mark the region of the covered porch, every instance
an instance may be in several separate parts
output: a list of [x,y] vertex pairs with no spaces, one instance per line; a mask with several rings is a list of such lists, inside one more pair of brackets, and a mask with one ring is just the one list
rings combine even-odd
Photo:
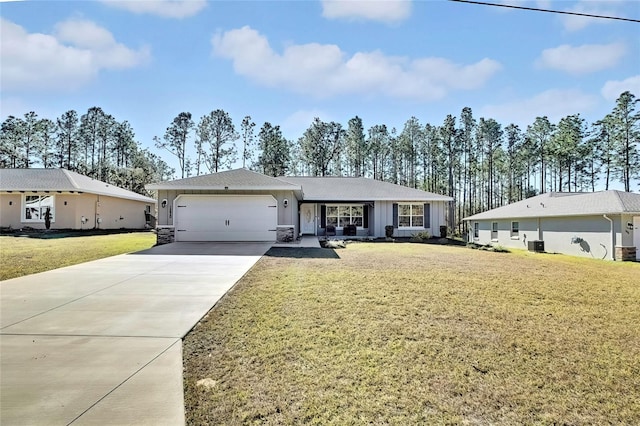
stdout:
[[355,202],[301,202],[299,210],[299,227],[301,235],[312,235],[329,238],[334,237],[365,238],[375,236],[374,230],[373,219],[374,201],[369,201],[365,202],[361,201]]

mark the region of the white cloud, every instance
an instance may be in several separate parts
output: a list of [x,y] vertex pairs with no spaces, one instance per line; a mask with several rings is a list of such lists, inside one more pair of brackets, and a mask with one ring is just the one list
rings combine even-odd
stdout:
[[601,90],[601,94],[606,100],[614,102],[623,92],[628,91],[637,96],[640,96],[640,75],[636,75],[628,78],[624,80],[620,81],[611,80],[606,82]]
[[[581,0],[572,7],[565,10],[571,12],[576,12],[585,14],[611,16],[621,16],[621,9],[625,2],[624,0]],[[614,21],[606,19],[588,17],[572,15],[562,15],[562,22],[566,31],[573,32],[581,30],[592,24],[606,24]]]
[[572,74],[583,74],[598,71],[609,68],[614,67],[624,55],[626,52],[626,46],[622,43],[613,43],[609,44],[594,44],[577,46],[563,45],[553,48],[545,49],[537,61],[537,65],[543,68],[548,68],[560,70]]
[[412,5],[410,0],[322,0],[323,17],[330,19],[365,20],[379,21],[389,23],[399,22],[409,17],[412,9]]
[[524,128],[533,122],[537,116],[547,116],[551,122],[556,122],[565,116],[579,113],[583,114],[593,109],[597,104],[597,97],[576,90],[568,89],[569,90],[551,89],[538,94],[530,98],[520,99],[501,104],[484,106],[480,111],[481,115],[488,118],[493,118],[502,123],[512,123],[517,124]]
[[313,43],[301,45],[289,45],[281,55],[272,49],[266,37],[249,27],[245,27],[214,35],[212,39],[213,53],[218,56],[231,59],[236,72],[262,85],[287,89],[297,93],[319,97],[328,97],[347,94],[374,95],[422,100],[434,100],[443,98],[450,90],[469,90],[481,87],[502,68],[498,62],[486,58],[469,65],[460,65],[443,58],[413,58],[385,56],[381,51],[358,52],[350,56],[335,45]]
[[29,33],[22,27],[10,21],[0,18],[0,66],[2,90],[29,89],[60,89],[80,87],[88,82],[104,69],[123,69],[135,67],[148,61],[150,57],[148,48],[133,50],[115,41],[112,34],[107,30],[90,21],[80,20],[70,20],[57,24],[53,35],[38,33]]
[[102,0],[102,2],[110,6],[126,10],[138,14],[147,14],[154,15],[166,18],[182,18],[194,16],[206,7],[206,0]]

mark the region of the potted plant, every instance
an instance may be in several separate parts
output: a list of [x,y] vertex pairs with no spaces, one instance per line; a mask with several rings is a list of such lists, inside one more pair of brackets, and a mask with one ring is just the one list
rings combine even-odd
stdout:
[[50,207],[47,207],[46,210],[44,217],[45,222],[45,226],[47,230],[49,230],[51,225],[51,216]]

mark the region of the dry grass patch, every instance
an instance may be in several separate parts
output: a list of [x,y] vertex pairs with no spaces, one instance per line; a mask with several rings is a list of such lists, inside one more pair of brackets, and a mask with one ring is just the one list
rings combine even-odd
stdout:
[[263,258],[184,341],[186,411],[188,424],[443,424],[640,424],[640,309],[640,266],[549,255],[491,253],[451,247],[410,244],[354,244],[337,252],[338,258],[304,258],[307,251],[291,249],[296,258],[280,257],[283,249]]
[[150,232],[135,232],[119,234],[44,239],[9,236],[0,236],[0,257],[2,265],[0,272],[0,280],[4,280],[72,265],[115,255],[147,249],[153,246],[156,241],[156,235]]

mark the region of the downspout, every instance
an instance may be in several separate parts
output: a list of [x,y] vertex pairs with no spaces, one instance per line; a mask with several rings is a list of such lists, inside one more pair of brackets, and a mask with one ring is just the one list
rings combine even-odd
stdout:
[[541,226],[541,219],[539,216],[537,219],[537,240],[541,241],[543,238]]
[[610,218],[605,214],[603,214],[603,217],[610,222],[610,226],[611,242],[610,246],[611,252],[611,259],[615,261],[615,245],[614,227],[613,220]]

